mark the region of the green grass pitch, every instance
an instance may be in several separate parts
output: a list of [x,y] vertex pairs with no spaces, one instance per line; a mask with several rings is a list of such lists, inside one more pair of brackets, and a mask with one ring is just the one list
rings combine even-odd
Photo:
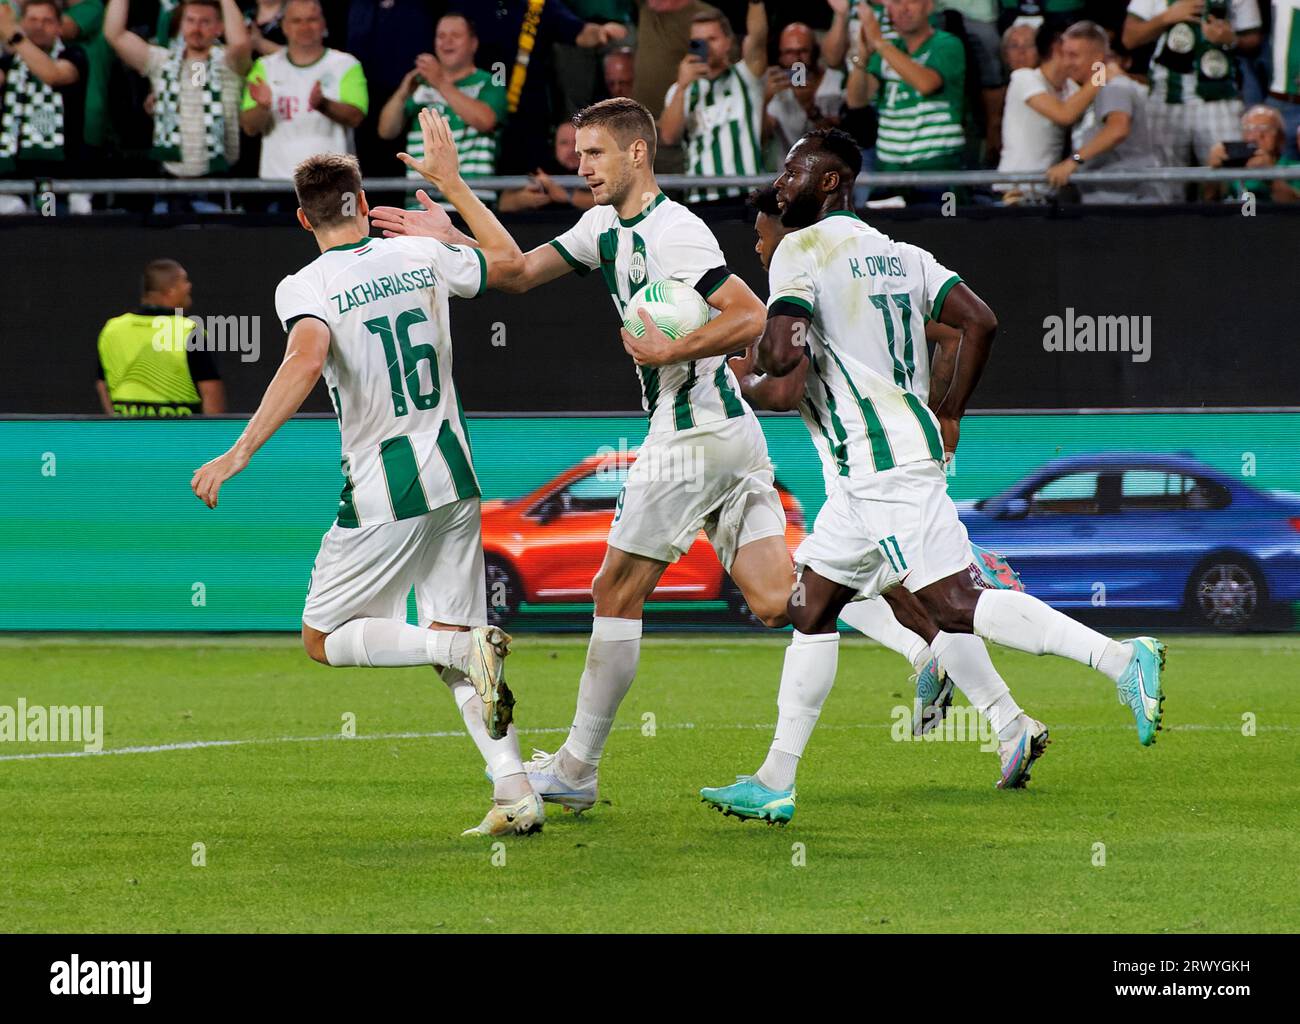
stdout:
[[[993,654],[1023,706],[1050,725],[1053,742],[1024,792],[996,792],[997,760],[974,742],[892,742],[891,709],[910,700],[907,664],[861,639],[844,639],[837,682],[801,769],[797,815],[786,829],[722,817],[699,803],[697,790],[756,768],[770,739],[784,638],[651,638],[602,765],[602,803],[582,818],[554,811],[543,834],[503,842],[458,837],[485,812],[491,791],[444,686],[430,670],[331,670],[311,663],[289,638],[14,638],[0,641],[0,705],[103,704],[106,750],[225,740],[240,744],[104,756],[14,759],[15,755],[79,749],[74,745],[0,743],[0,918],[7,931],[977,931],[1296,931],[1300,918],[1292,888],[1300,830],[1300,637],[1170,637],[1165,730],[1153,749],[1139,748],[1131,719],[1106,679],[1072,663],[997,650]],[[521,635],[509,663],[524,747],[556,748],[571,717],[586,639]],[[357,739],[339,738],[346,713],[355,715]],[[193,865],[195,843],[205,844],[206,866]],[[1255,716],[1255,735],[1242,735],[1246,714]]]

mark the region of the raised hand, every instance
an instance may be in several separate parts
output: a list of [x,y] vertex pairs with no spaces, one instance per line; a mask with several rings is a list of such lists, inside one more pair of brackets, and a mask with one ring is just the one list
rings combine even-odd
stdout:
[[446,118],[429,108],[420,109],[419,117],[424,143],[424,157],[419,160],[404,152],[397,154],[400,160],[430,182],[445,191],[444,186],[459,178],[459,163],[457,150]]
[[448,242],[458,236],[446,211],[423,190],[418,190],[415,195],[423,210],[409,210],[384,206],[371,208],[370,219],[373,227],[381,229],[384,237],[414,236],[429,237]]

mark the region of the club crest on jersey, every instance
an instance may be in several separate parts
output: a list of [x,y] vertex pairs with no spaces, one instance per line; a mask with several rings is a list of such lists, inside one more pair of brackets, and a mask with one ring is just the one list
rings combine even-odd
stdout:
[[630,258],[628,274],[630,283],[634,289],[646,280],[646,261],[643,251],[634,251]]

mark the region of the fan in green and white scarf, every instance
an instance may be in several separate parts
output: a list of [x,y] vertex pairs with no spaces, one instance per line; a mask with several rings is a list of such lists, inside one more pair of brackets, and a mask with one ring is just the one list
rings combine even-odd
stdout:
[[[184,42],[178,39],[171,47],[168,59],[159,70],[159,82],[155,90],[154,131],[152,158],[164,162],[179,162],[183,159],[180,110],[182,65],[184,61]],[[203,125],[209,174],[223,172],[229,168],[225,152],[225,114],[222,85],[223,76],[226,72],[223,48],[213,46],[206,65],[192,64],[185,73],[202,76],[199,83],[203,100]]]
[[[61,92],[40,80],[20,58],[16,58],[6,80],[0,124],[0,174],[14,170],[17,162],[34,160],[57,161],[64,159],[64,100]],[[65,46],[57,38],[50,53],[51,59],[58,60]]]

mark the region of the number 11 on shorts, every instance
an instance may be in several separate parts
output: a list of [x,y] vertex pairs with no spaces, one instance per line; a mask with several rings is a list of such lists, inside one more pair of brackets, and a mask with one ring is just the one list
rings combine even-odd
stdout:
[[[907,566],[900,549],[895,535],[890,535],[878,542],[894,571],[899,572],[906,570]],[[891,544],[893,551],[890,550]]]

